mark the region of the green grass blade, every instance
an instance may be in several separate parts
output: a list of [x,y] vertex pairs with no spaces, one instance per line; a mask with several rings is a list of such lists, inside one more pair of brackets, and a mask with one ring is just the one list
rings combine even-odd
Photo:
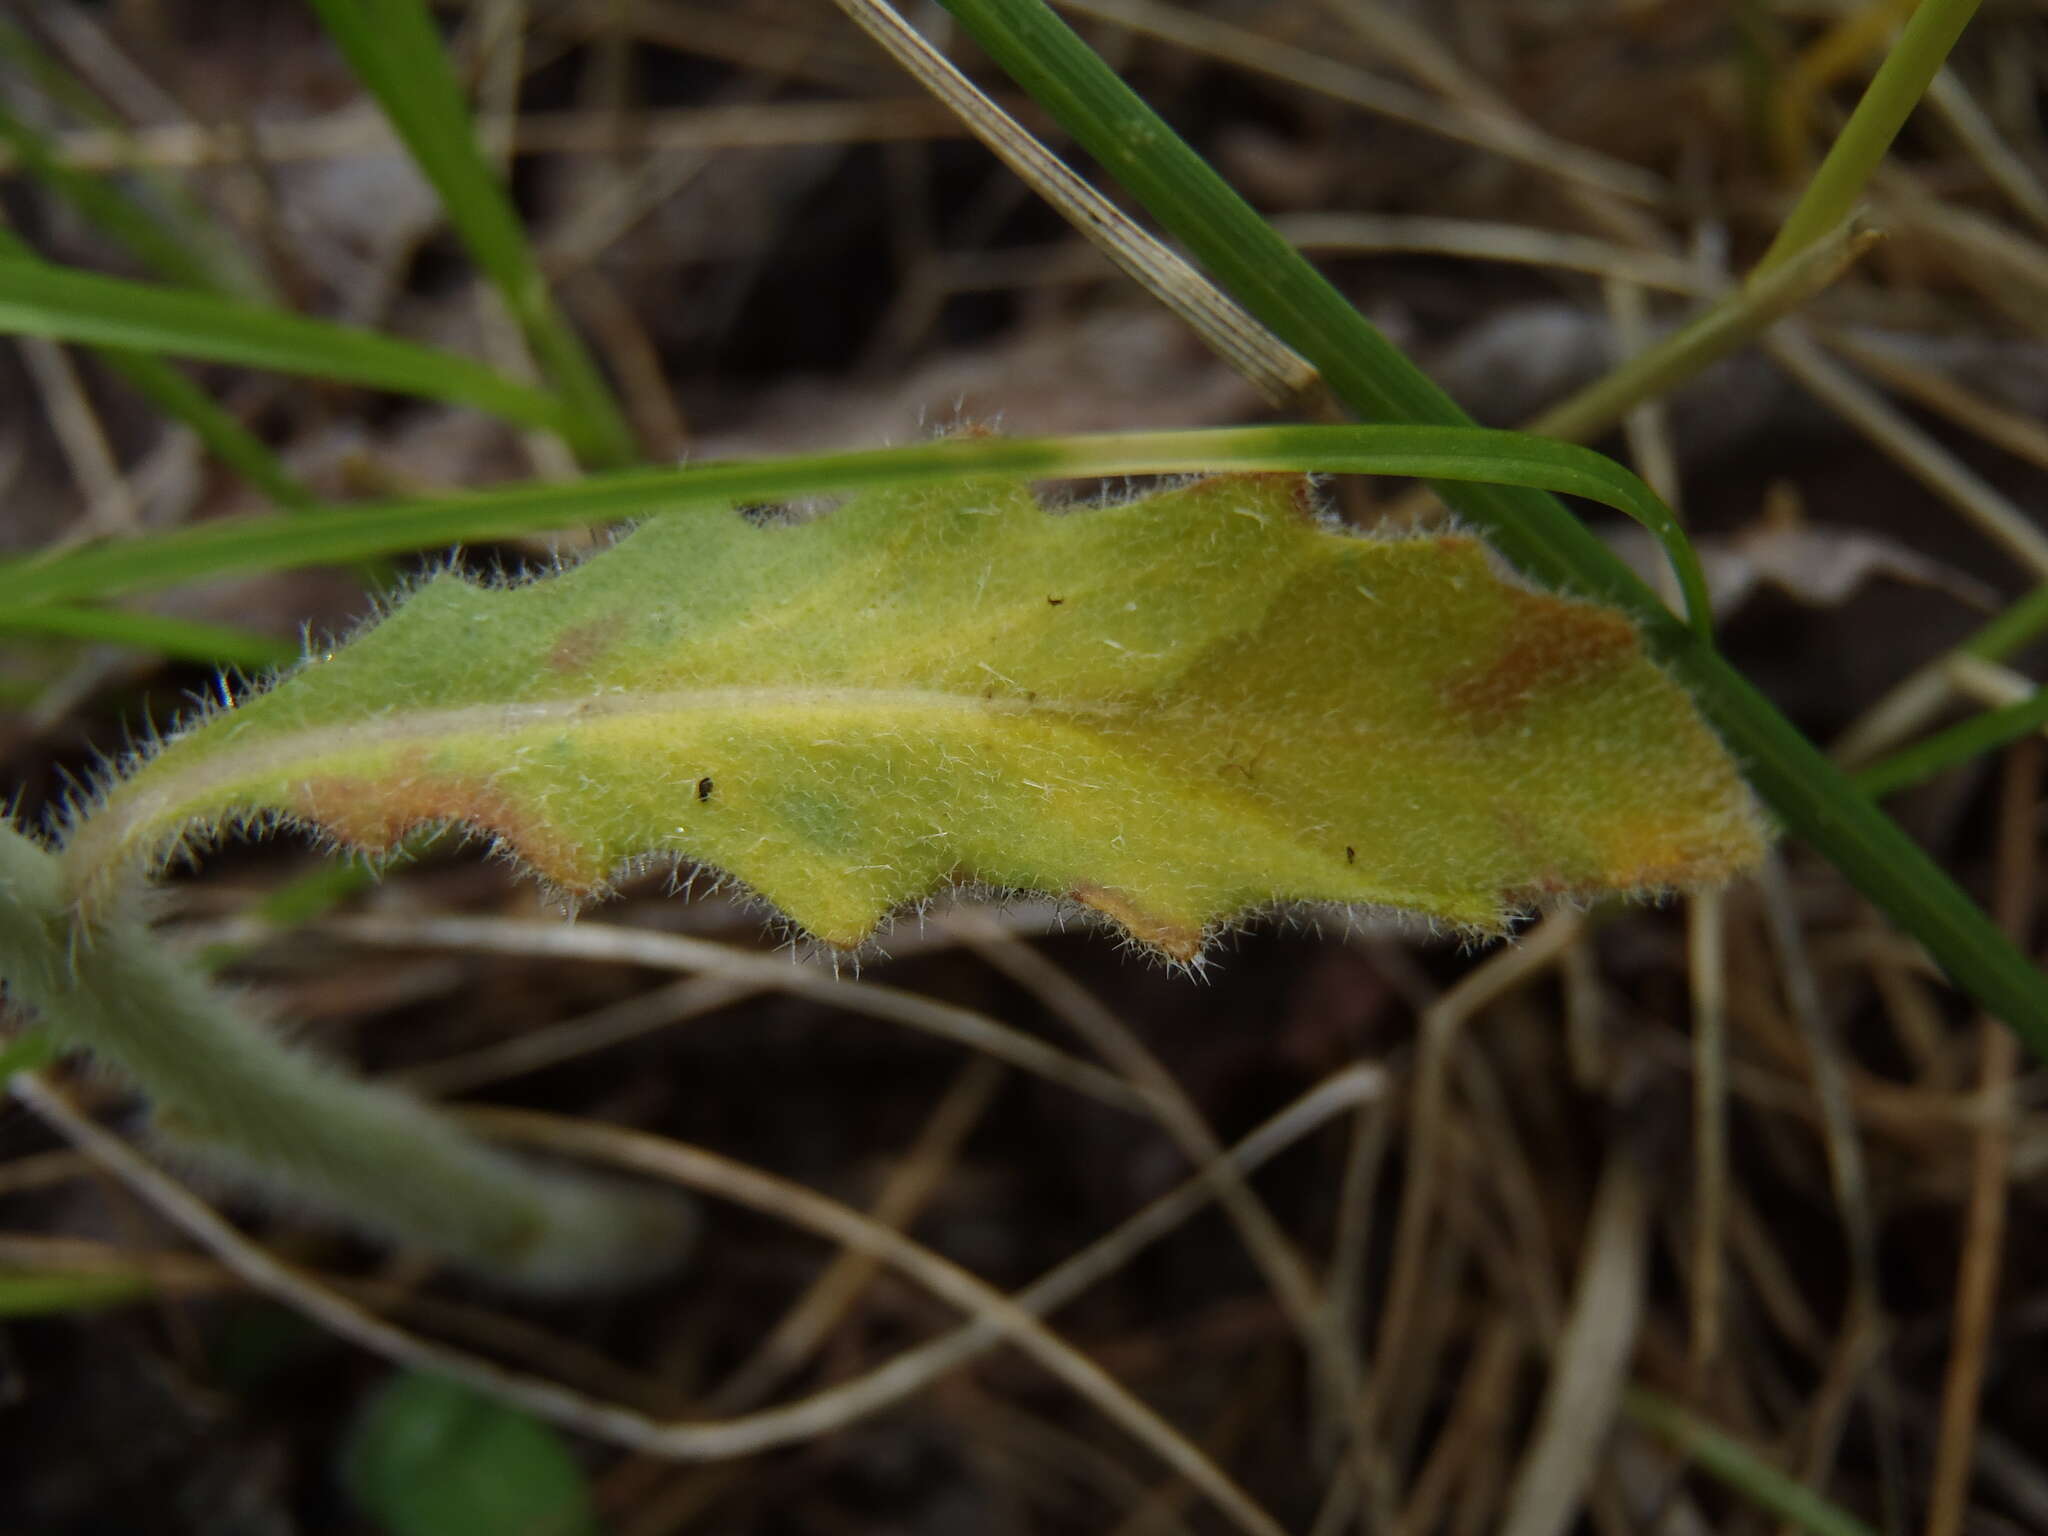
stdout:
[[55,1043],[44,1030],[31,1028],[0,1043],[0,1086],[4,1086],[6,1079],[18,1072],[37,1070],[55,1060],[60,1053]]
[[1921,0],[1813,178],[1751,275],[1758,276],[1792,257],[1852,215],[1870,177],[1884,157],[1903,124],[1919,102],[1978,7],[1979,0]]
[[592,359],[554,303],[505,188],[478,150],[473,127],[429,10],[420,0],[314,0],[315,8],[359,79],[371,90],[427,180],[435,187],[450,221],[521,326],[540,365],[567,405],[566,434],[585,460],[602,467],[629,464],[636,456],[631,430]]
[[560,430],[563,410],[556,398],[516,383],[471,360],[365,330],[296,316],[261,305],[20,260],[0,260],[0,333],[33,335],[147,353],[162,353],[316,377],[477,407],[523,426]]
[[239,628],[120,609],[31,604],[0,611],[0,634],[23,634],[66,638],[156,652],[170,658],[259,672],[295,661],[301,655],[301,646]]
[[1985,711],[1922,740],[1860,771],[1853,782],[1865,793],[1877,798],[1920,784],[1942,772],[2003,747],[2048,725],[2048,689],[2041,689],[2027,699]]
[[2048,630],[2048,585],[2041,585],[2015,602],[1962,644],[1959,650],[1987,661],[2002,661]]
[[[1024,474],[1069,477],[1224,470],[1355,472],[1536,485],[1584,496],[1675,532],[1670,513],[1636,477],[1613,461],[1574,445],[1486,429],[1384,426],[1293,426],[1044,439],[961,439],[890,450],[616,473],[566,485],[532,485],[426,500],[332,509],[282,518],[223,519],[165,533],[0,562],[0,620],[27,605],[111,597],[229,573],[351,561],[439,544],[477,541],[680,509],[775,501],[875,486],[926,483],[972,474]],[[1706,612],[1704,592],[1691,551],[1680,539],[1672,549],[1681,580]],[[1666,628],[1680,627],[1659,604]]]
[[[207,449],[280,506],[303,510],[316,504],[316,498],[292,476],[258,438],[169,363],[150,354],[120,349],[98,348],[97,352],[108,367],[168,416],[187,425]],[[25,262],[40,262],[38,255],[10,231],[0,227],[0,257]]]
[[207,450],[278,506],[293,510],[308,510],[319,504],[318,498],[289,472],[265,444],[188,377],[162,358],[131,350],[102,348],[97,351],[109,368],[168,417],[189,427]]
[[1873,1529],[1834,1505],[1810,1488],[1777,1469],[1756,1452],[1702,1420],[1668,1398],[1637,1386],[1627,1389],[1623,1407],[1628,1416],[1647,1427],[1752,1504],[1812,1536],[1877,1536]]
[[24,169],[106,235],[116,241],[161,278],[172,284],[206,290],[220,287],[206,261],[183,245],[165,224],[134,203],[101,178],[79,172],[61,163],[41,134],[0,105],[0,143],[7,146]]
[[58,1272],[0,1271],[0,1319],[55,1315],[100,1310],[145,1297],[154,1287],[147,1276],[139,1272],[96,1274],[70,1274]]
[[[1952,880],[1739,674],[1669,615],[1627,567],[1549,495],[1505,488],[1444,487],[1444,498],[1486,532],[1512,563],[1545,585],[1606,599],[1637,614],[1654,649],[1691,688],[1777,816],[1834,862],[1859,889],[1930,951],[1958,985],[2015,1028],[2036,1053],[2048,1058],[2048,981]],[[1039,0],[946,0],[947,8],[978,43],[1255,315],[1320,368],[1328,385],[1355,411],[1370,419],[1469,425],[1461,410],[1372,326]]]

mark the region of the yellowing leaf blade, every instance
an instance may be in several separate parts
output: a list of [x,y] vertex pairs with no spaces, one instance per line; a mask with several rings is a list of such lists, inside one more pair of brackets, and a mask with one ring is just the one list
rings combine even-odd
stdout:
[[1521,587],[1471,537],[1356,538],[1317,521],[1298,478],[1231,475],[1107,508],[1051,514],[1009,481],[865,496],[809,524],[763,525],[735,516],[658,519],[579,567],[525,586],[491,591],[444,575],[360,638],[248,702],[180,734],[83,822],[68,850],[73,881],[89,903],[123,865],[160,856],[187,832],[284,817],[376,851],[423,824],[458,821],[489,833],[557,887],[595,893],[636,861],[677,860],[730,872],[821,939],[856,944],[891,910],[956,879],[1068,895],[1111,916],[1140,940],[1187,960],[1214,926],[1276,902],[1311,901],[1403,908],[1467,930],[1498,930],[1514,912],[1546,899],[1689,886],[1723,879],[1758,856],[1760,818],[1726,754],[1620,613]]

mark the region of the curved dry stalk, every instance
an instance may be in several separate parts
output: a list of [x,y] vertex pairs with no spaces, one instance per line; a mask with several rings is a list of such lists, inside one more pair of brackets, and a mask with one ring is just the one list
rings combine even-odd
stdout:
[[1086,1357],[1051,1333],[1031,1312],[948,1261],[861,1214],[792,1183],[703,1150],[643,1133],[530,1111],[500,1109],[478,1112],[474,1118],[499,1134],[568,1155],[592,1158],[732,1199],[880,1259],[999,1332],[1203,1492],[1243,1530],[1265,1536],[1282,1536],[1281,1528],[1196,1446]]
[[401,917],[362,916],[327,918],[316,929],[321,935],[384,948],[444,947],[481,952],[600,960],[700,972],[730,982],[745,982],[926,1032],[979,1051],[1129,1113],[1149,1113],[1149,1097],[1117,1077],[973,1010],[797,962],[792,956],[767,954],[695,937],[586,922],[567,924],[552,921],[412,915]]
[[1946,66],[1935,75],[1927,94],[1927,101],[1941,114],[1971,157],[2014,206],[2041,230],[2048,233],[2048,190],[2029,162],[2004,141],[1991,117],[1982,109],[1953,69]]
[[1148,1093],[1155,1119],[1195,1168],[1209,1170],[1218,1203],[1232,1221],[1296,1331],[1328,1395],[1327,1406],[1337,1424],[1349,1423],[1361,1386],[1357,1360],[1324,1304],[1325,1300],[1306,1262],[1263,1202],[1225,1156],[1223,1146],[1201,1112],[1162,1063],[1109,1008],[1070,975],[1034,949],[1005,935],[993,934],[967,942],[976,953],[1051,1009],[1122,1075]]
[[1586,922],[1582,913],[1562,912],[1553,915],[1511,947],[1503,949],[1464,977],[1425,1012],[1420,1031],[1420,1049],[1411,1100],[1406,1151],[1407,1182],[1399,1211],[1386,1303],[1377,1333],[1366,1402],[1375,1416],[1397,1369],[1412,1329],[1412,1315],[1422,1293],[1429,1227],[1434,1214],[1435,1189],[1450,1062],[1464,1023],[1481,1009],[1554,964],[1581,937]]
[[471,1092],[480,1087],[569,1062],[719,1010],[766,990],[752,982],[715,976],[695,976],[657,987],[573,1019],[527,1031],[479,1048],[385,1075],[384,1081],[398,1083],[425,1097],[446,1097]]
[[[647,1454],[676,1459],[713,1459],[744,1455],[831,1431],[900,1401],[1012,1336],[1012,1328],[1069,1301],[1205,1206],[1211,1195],[1207,1179],[1197,1176],[1148,1206],[1013,1298],[1005,1298],[900,1236],[818,1196],[671,1142],[593,1127],[571,1127],[577,1150],[639,1167],[652,1158],[662,1174],[707,1175],[726,1196],[774,1210],[852,1249],[874,1252],[919,1280],[943,1273],[974,1320],[855,1379],[786,1406],[719,1422],[667,1422],[438,1345],[394,1326],[248,1240],[194,1194],[94,1122],[38,1075],[21,1072],[11,1081],[15,1095],[256,1289],[298,1310],[331,1331],[395,1363],[443,1374],[561,1426]],[[1230,1155],[1248,1172],[1324,1124],[1385,1092],[1385,1074],[1361,1064],[1325,1080],[1248,1136]],[[563,1121],[501,1112],[473,1116],[481,1123],[549,1145],[563,1145]],[[1174,1468],[1209,1492],[1214,1480],[1174,1460]],[[1279,1529],[1254,1509],[1248,1529],[1270,1536]],[[734,1184],[723,1182],[727,1169],[749,1176]]]
[[[1988,1014],[1980,1022],[1979,1098],[1982,1117],[1973,1142],[1965,1240],[1957,1276],[1950,1351],[1943,1382],[1933,1486],[1928,1536],[1959,1536],[1966,1518],[1980,1397],[1995,1318],[1999,1268],[2003,1259],[2014,1136],[2014,1081],[2018,1068],[2018,1043]],[[2043,749],[2040,738],[2027,738],[2007,751],[2001,799],[2001,828],[1996,902],[2000,924],[2021,944],[2029,942],[2035,917],[2038,859],[2038,825]]]
[[[815,1352],[873,1278],[880,1265],[874,1256],[844,1249],[811,1282],[749,1356],[703,1403],[707,1412],[724,1413],[742,1410],[765,1399]],[[893,1230],[905,1231],[936,1189],[966,1139],[982,1119],[1004,1077],[1005,1067],[988,1057],[976,1057],[964,1067],[940,1101],[917,1140],[893,1168],[871,1208],[872,1219]]]

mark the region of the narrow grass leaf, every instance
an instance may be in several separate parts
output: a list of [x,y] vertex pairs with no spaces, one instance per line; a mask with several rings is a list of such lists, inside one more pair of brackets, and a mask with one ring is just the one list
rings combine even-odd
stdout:
[[1817,1492],[1779,1470],[1759,1454],[1663,1395],[1639,1387],[1630,1389],[1623,1400],[1626,1414],[1656,1433],[1753,1506],[1812,1536],[1876,1536],[1874,1529],[1833,1504]]
[[1879,798],[1919,784],[1943,772],[1990,753],[2048,725],[2048,689],[2041,689],[2027,699],[1983,712],[1931,736],[1857,773],[1854,782],[1867,794]]
[[46,604],[0,609],[0,634],[51,636],[155,652],[168,658],[261,672],[298,660],[301,646],[237,627],[122,609]]
[[141,1273],[75,1274],[0,1270],[0,1318],[17,1318],[97,1311],[141,1298],[153,1289],[148,1278]]
[[237,300],[56,267],[36,261],[0,260],[0,331],[151,353],[163,353],[321,378],[477,407],[521,425],[558,431],[562,424],[561,404],[552,396],[516,383],[471,360],[366,330],[320,321]]
[[1708,612],[1697,560],[1668,510],[1638,478],[1610,459],[1574,445],[1487,429],[1396,426],[1295,426],[1037,439],[963,438],[896,449],[624,472],[565,485],[527,485],[420,501],[340,508],[283,519],[224,519],[166,533],[0,562],[0,605],[92,599],[156,589],[229,573],[352,561],[440,544],[479,541],[638,517],[683,508],[780,501],[878,486],[928,484],[975,473],[1081,477],[1230,470],[1383,474],[1536,485],[1575,494],[1633,516],[1659,535],[1696,616]]
[[[97,347],[96,353],[108,367],[170,418],[188,426],[207,449],[279,506],[303,510],[315,504],[314,496],[292,476],[260,440],[167,361],[147,353]],[[0,228],[0,258],[29,262],[41,260],[34,251],[10,231]]]
[[522,327],[537,359],[566,404],[562,426],[579,453],[596,466],[620,466],[636,457],[630,428],[592,359],[554,303],[505,187],[478,149],[474,131],[430,11],[421,0],[313,0],[318,13],[360,80],[371,90],[420,169],[438,193],[449,220]]

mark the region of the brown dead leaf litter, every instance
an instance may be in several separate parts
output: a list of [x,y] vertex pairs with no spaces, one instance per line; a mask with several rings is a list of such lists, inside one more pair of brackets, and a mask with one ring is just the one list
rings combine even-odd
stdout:
[[[1136,1532],[1263,1527],[1305,1532],[1766,1532],[1787,1528],[1662,1440],[1630,1404],[1659,1393],[1879,1532],[2048,1530],[2048,1080],[1804,850],[1690,908],[1552,915],[1511,947],[1469,954],[1403,936],[1267,923],[1232,940],[1200,983],[1160,972],[1035,906],[953,908],[904,925],[857,973],[777,958],[755,914],[648,886],[564,929],[535,929],[532,894],[460,852],[438,852],[299,931],[256,932],[244,914],[311,866],[302,848],[227,851],[179,884],[175,931],[242,944],[232,973],[321,1047],[491,1113],[496,1132],[692,1182],[713,1195],[701,1257],[670,1283],[597,1303],[526,1305],[230,1199],[240,1230],[309,1273],[343,1336],[489,1360],[591,1405],[577,1449],[612,1532]],[[656,460],[900,442],[961,421],[1029,432],[1259,420],[1260,398],[1064,227],[830,7],[801,0],[479,0],[440,8],[551,275]],[[1073,0],[1072,21],[1484,422],[1534,419],[1685,316],[1758,253],[1873,62],[1824,63],[1844,5]],[[1637,412],[1604,445],[1659,482],[1729,571],[1724,646],[1809,733],[1863,760],[2029,684],[2029,664],[1954,663],[1952,646],[2048,573],[2048,146],[2041,133],[2048,23],[2014,3],[1986,6],[1869,198],[1883,243],[1775,333]],[[185,1191],[133,1181],[13,1107],[0,1117],[0,1264],[13,1271],[143,1275],[147,1300],[0,1332],[0,1528],[28,1532],[365,1531],[335,1489],[336,1448],[385,1362],[301,1322],[166,1221]],[[497,358],[507,334],[420,186],[299,6],[140,1],[22,8],[35,36],[105,94],[128,135],[60,114],[38,119],[83,167],[150,161],[193,193],[301,308]],[[250,503],[87,355],[10,347],[1,366],[7,551],[215,516]],[[205,382],[327,496],[472,485],[564,471],[551,448],[457,412],[211,369]],[[132,724],[208,678],[71,644],[0,647],[0,751],[30,817]],[[2025,943],[2037,942],[2040,752],[2023,746],[1894,799],[1894,810]],[[164,611],[293,634],[345,625],[363,597],[334,574],[291,574],[179,593]],[[10,167],[7,215],[46,256],[119,272],[120,259]],[[120,1124],[119,1092],[83,1070],[62,1079],[103,1124]],[[964,44],[953,56],[1004,101],[1016,98]],[[1200,1485],[1208,1467],[1244,1493],[1234,1513]],[[14,111],[37,98],[0,68]],[[938,6],[909,16],[948,42]]]

